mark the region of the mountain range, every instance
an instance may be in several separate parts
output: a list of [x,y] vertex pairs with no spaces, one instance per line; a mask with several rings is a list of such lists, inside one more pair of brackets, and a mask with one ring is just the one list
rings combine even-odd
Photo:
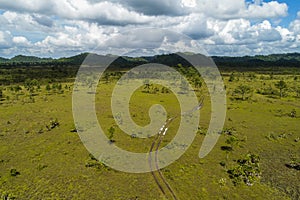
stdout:
[[[216,56],[210,57],[213,59],[217,66],[228,67],[266,67],[271,66],[276,67],[293,67],[300,68],[300,53],[288,53],[286,54],[280,54],[262,55],[252,56],[234,57]],[[89,53],[83,53],[74,56],[68,57],[56,58],[58,59],[50,58],[43,58],[32,56],[19,55],[14,57],[10,59],[0,57],[0,66],[23,66],[51,65],[73,65],[80,66],[84,60]],[[119,67],[123,68],[135,66],[148,63],[159,63],[164,64],[170,66],[174,66],[180,63],[184,66],[189,66],[190,64],[180,56],[176,54],[162,54],[164,55],[159,55],[143,57],[129,57],[125,56],[117,57],[113,64]],[[185,53],[188,55],[192,55],[192,53]],[[114,56],[112,55],[105,55],[108,56]]]

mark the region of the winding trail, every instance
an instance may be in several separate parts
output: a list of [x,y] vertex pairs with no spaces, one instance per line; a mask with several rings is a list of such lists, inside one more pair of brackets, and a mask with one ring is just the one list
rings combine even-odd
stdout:
[[[201,109],[203,106],[204,97],[203,99],[202,97],[198,105],[196,106],[191,110],[175,116],[168,119],[166,121],[162,127],[160,129],[153,142],[149,151],[149,154],[148,161],[151,172],[152,175],[156,183],[160,190],[167,199],[167,193],[164,188],[165,186],[167,190],[171,195],[173,199],[174,200],[178,200],[178,199],[174,191],[163,175],[159,167],[158,156],[159,148],[163,139],[167,132],[170,124],[177,118],[180,116],[191,114],[196,111]],[[152,159],[152,155],[154,148],[155,150],[155,155],[154,164],[155,170],[153,167]],[[156,171],[158,175],[155,173]]]

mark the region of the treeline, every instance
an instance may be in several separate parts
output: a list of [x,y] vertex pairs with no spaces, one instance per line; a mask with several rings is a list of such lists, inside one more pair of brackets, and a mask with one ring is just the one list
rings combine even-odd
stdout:
[[25,67],[16,67],[4,68],[0,68],[0,85],[8,85],[12,84],[23,83],[28,79],[35,79],[42,80],[44,83],[63,82],[73,81],[76,76],[78,69],[78,67],[71,66],[67,66],[67,65],[63,67],[57,66],[49,66],[45,65],[47,66],[37,67],[31,67],[33,66]]
[[10,59],[2,58],[0,56],[0,67],[22,67],[41,66],[58,66],[73,65],[77,65],[79,66],[84,60],[88,54],[89,53],[83,53],[78,55],[70,57],[65,57],[57,59],[49,58],[41,58],[33,56],[29,56],[19,55],[14,57]]
[[275,54],[264,56],[261,55],[257,56],[232,57],[212,57],[218,66],[220,66],[230,68],[257,68],[255,69],[264,68],[273,68],[277,67],[281,68],[285,67],[292,68],[300,68],[300,54],[298,53],[291,53],[289,54]]
[[[291,53],[287,54],[282,54],[262,55],[252,56],[236,57],[214,56],[212,58],[219,68],[234,68],[238,69],[247,68],[270,68],[279,67],[300,68],[300,53]],[[19,55],[14,57],[10,59],[2,58],[0,57],[0,67],[11,66],[52,66],[75,65],[80,66],[88,55],[88,53],[83,53],[70,57],[64,57],[56,59],[50,58],[42,58],[31,56],[27,56]],[[112,67],[117,68],[130,68],[139,65],[149,63],[159,63],[164,64],[170,66],[175,66],[179,64],[186,66],[192,66],[189,62],[177,54],[165,54],[163,55],[159,55],[144,57],[125,57],[127,56],[118,57],[112,65]],[[191,57],[196,54],[184,54]],[[111,54],[106,56],[112,56]]]
[[[15,83],[23,83],[27,79],[35,79],[44,80],[44,82],[60,82],[73,81],[80,66],[89,54],[87,53],[83,53],[78,55],[70,57],[65,57],[57,59],[49,58],[42,58],[31,56],[16,56],[10,59],[0,58],[0,85],[9,85]],[[282,74],[300,74],[300,54],[296,53],[291,54],[277,54],[266,56],[224,57],[212,57],[221,72],[230,72],[234,71],[239,72],[252,71],[257,73]],[[108,71],[115,72],[120,71],[124,72],[136,66],[151,63],[158,63],[174,67],[181,72],[184,73],[193,65],[187,60],[200,59],[204,67],[206,64],[211,65],[211,58],[200,55],[191,54],[183,54],[188,59],[186,60],[179,54],[169,54],[146,57],[128,57],[124,56],[116,58],[114,62],[110,64]],[[111,59],[112,55],[100,56],[102,55],[97,55],[99,60]]]

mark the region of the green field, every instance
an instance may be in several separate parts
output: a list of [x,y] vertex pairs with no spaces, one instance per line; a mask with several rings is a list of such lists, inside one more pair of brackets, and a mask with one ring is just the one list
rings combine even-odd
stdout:
[[[205,84],[199,89],[195,89],[198,97],[204,96],[205,100],[197,135],[193,143],[186,153],[178,161],[161,170],[165,177],[174,190],[178,198],[183,200],[188,199],[291,199],[296,200],[300,198],[300,103],[299,99],[300,76],[292,72],[288,74],[260,74],[252,72],[227,72],[222,73],[226,87],[227,97],[227,114],[224,130],[217,144],[207,157],[201,159],[197,156],[209,124],[210,114],[210,100]],[[0,198],[5,199],[118,199],[126,200],[132,199],[166,199],[159,189],[150,173],[140,174],[132,174],[116,171],[95,160],[84,147],[75,129],[72,112],[72,100],[73,84],[72,80],[51,80],[47,79],[32,81],[33,78],[22,83],[13,83],[1,86],[0,118]],[[136,152],[148,152],[154,137],[143,139],[131,137],[120,130],[116,125],[110,109],[110,101],[112,90],[115,86],[117,77],[112,72],[107,80],[102,80],[98,86],[96,97],[96,108],[99,121],[104,130],[114,127],[116,132],[113,136],[114,144],[124,149]],[[152,104],[162,104],[170,116],[176,115],[180,110],[176,96],[171,93],[161,92],[163,86],[153,85],[149,90],[142,87],[135,92],[131,99],[130,109],[132,117],[138,125],[147,125],[150,121],[148,111]],[[245,174],[252,168],[238,159],[246,159],[248,154],[260,157],[255,164],[257,175],[247,176],[252,184],[246,184]],[[179,124],[177,120],[170,128],[169,133],[162,141],[164,146],[174,137]],[[249,86],[246,90],[245,95],[237,89],[239,85]],[[281,79],[286,84],[281,93],[278,84]],[[236,174],[230,174],[235,169]],[[2,74],[2,79],[7,78]]]

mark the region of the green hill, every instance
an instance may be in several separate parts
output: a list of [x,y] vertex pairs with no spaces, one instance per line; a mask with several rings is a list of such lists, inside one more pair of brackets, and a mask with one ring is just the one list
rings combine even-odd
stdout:
[[[264,55],[248,56],[238,57],[216,56],[212,56],[212,58],[219,67],[242,68],[251,68],[274,67],[287,67],[298,68],[300,61],[300,53],[291,53],[287,54],[278,54]],[[64,57],[56,59],[50,58],[42,58],[33,56],[29,56],[19,55],[9,59],[4,58],[0,57],[0,66],[21,66],[25,64],[26,66],[33,65],[74,65],[78,66],[82,64],[85,59],[90,53],[83,53],[74,56],[68,57]],[[124,68],[128,68],[143,64],[150,63],[159,63],[164,64],[170,66],[176,66],[180,64],[185,67],[191,65],[188,61],[183,58],[178,54],[165,54],[161,55],[150,56],[140,57],[129,57],[125,56],[119,57],[112,63],[111,67]],[[183,54],[188,57],[192,58],[197,54],[187,53]],[[107,55],[105,56],[101,55],[105,60],[105,57],[109,58],[113,55]],[[201,58],[206,59],[203,55]]]

